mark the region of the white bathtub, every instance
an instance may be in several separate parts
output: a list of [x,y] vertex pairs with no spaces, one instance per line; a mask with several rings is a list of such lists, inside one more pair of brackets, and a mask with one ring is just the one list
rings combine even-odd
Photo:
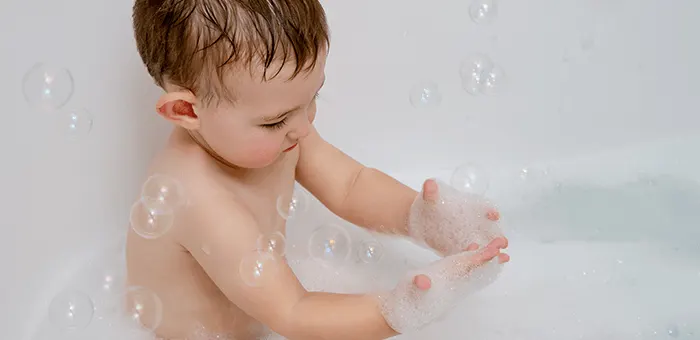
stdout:
[[[526,179],[522,168],[499,169],[492,174],[490,194],[503,214],[503,227],[511,240],[509,250],[512,260],[495,283],[464,301],[448,316],[417,333],[400,336],[396,339],[478,339],[482,340],[605,339],[700,339],[700,306],[697,288],[700,284],[700,212],[697,208],[700,204],[700,159],[686,157],[700,146],[698,139],[680,139],[554,163],[529,166]],[[351,293],[374,292],[391,287],[405,270],[419,267],[436,259],[435,255],[407,241],[369,233],[340,220],[315,200],[311,200],[307,213],[288,222],[288,258],[308,289]],[[362,240],[374,237],[384,245],[385,255],[378,264],[362,264],[353,255],[345,266],[328,268],[306,260],[310,233],[317,227],[329,223],[341,225],[348,230],[356,247]],[[146,333],[124,333],[124,328],[96,320],[96,325],[64,337],[44,323],[42,332],[54,340],[109,338],[149,339]],[[417,189],[425,178],[434,177],[449,180],[450,172],[437,172],[430,174],[396,175],[400,180]],[[52,288],[95,290],[85,278],[73,278],[67,286]]]

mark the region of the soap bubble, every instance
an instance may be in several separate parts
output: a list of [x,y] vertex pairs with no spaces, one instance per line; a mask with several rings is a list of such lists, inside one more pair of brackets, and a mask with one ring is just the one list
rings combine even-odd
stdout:
[[273,279],[278,270],[278,265],[277,260],[273,253],[255,251],[243,257],[239,266],[239,272],[244,283],[251,287],[259,287],[265,285],[269,280]]
[[313,232],[309,240],[309,253],[312,258],[321,262],[329,264],[341,264],[348,259],[351,248],[351,242],[350,237],[346,230],[336,225],[326,225],[318,228]]
[[73,109],[61,113],[59,126],[61,130],[66,132],[70,135],[75,136],[80,136],[87,135],[91,130],[93,126],[93,116],[87,109]]
[[303,190],[299,189],[295,189],[290,200],[288,202],[283,195],[278,196],[277,201],[277,210],[280,216],[285,220],[293,218],[305,212],[308,207],[308,195]]
[[469,11],[470,16],[473,22],[480,24],[486,24],[490,23],[494,20],[497,15],[498,8],[496,0],[474,0],[470,6]]
[[42,63],[37,63],[26,73],[23,79],[23,93],[26,100],[30,105],[49,111],[58,109],[62,107],[68,102],[72,95],[74,90],[74,82],[71,73],[66,69]]
[[114,298],[123,294],[126,283],[124,269],[125,264],[109,263],[95,263],[90,270],[90,275],[88,282],[91,288],[91,295],[95,304],[95,310],[99,313],[101,309],[110,303]]
[[160,326],[163,316],[163,305],[162,301],[158,295],[149,289],[142,287],[128,287],[126,294],[126,314],[132,321],[149,330],[155,330]]
[[462,86],[465,91],[471,94],[476,95],[482,92],[483,84],[485,83],[490,71],[495,67],[494,63],[488,56],[481,54],[477,54],[463,60],[460,65],[460,76],[462,80]]
[[529,167],[525,167],[519,170],[519,178],[523,181],[532,184],[539,183],[546,179],[550,172],[546,169],[544,169]]
[[463,192],[474,193],[474,194],[483,195],[488,190],[489,184],[489,179],[487,174],[478,167],[469,163],[461,165],[455,169],[451,177],[451,186]]
[[73,291],[68,292],[64,292],[56,296],[51,302],[49,308],[49,319],[54,325],[62,329],[73,330],[82,329],[88,326],[92,321],[94,313],[94,304],[90,296],[81,292]]
[[679,331],[678,326],[674,325],[676,324],[670,324],[672,325],[668,325],[666,329],[666,333],[671,337],[676,338],[678,338],[680,334]]
[[130,217],[131,226],[135,233],[144,238],[149,239],[159,238],[168,232],[174,224],[174,215],[169,212],[160,213],[153,209],[146,207],[140,199],[132,207]]
[[442,96],[436,83],[429,81],[422,81],[412,87],[409,93],[409,98],[410,102],[414,107],[419,108],[425,108],[439,106],[442,100]]
[[493,95],[497,93],[504,85],[506,81],[506,77],[505,73],[501,67],[494,65],[491,69],[487,71],[483,77],[481,87],[481,93],[488,95]]
[[490,285],[498,279],[503,269],[503,265],[499,263],[498,256],[487,263],[475,269],[471,274],[469,286],[469,290],[473,292],[477,292]]
[[380,261],[384,253],[382,244],[376,240],[366,240],[361,243],[358,252],[358,256],[361,261],[365,263],[376,263]]
[[186,202],[184,191],[182,185],[175,179],[169,176],[160,174],[156,174],[149,177],[142,187],[141,196],[141,200],[148,209],[160,213],[171,213],[177,208],[185,204]]
[[257,242],[259,251],[273,253],[281,257],[285,255],[286,247],[286,240],[284,235],[280,232],[276,232],[269,234],[261,234],[259,237]]

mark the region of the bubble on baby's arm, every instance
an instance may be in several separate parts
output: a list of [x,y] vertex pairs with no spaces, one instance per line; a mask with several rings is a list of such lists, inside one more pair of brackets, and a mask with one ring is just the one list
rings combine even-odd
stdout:
[[239,273],[244,283],[251,287],[261,287],[269,283],[274,280],[279,270],[279,262],[274,253],[256,251],[258,250],[246,254],[242,259],[239,266]]
[[130,222],[132,230],[138,235],[146,239],[155,239],[163,236],[171,229],[174,224],[174,216],[172,212],[168,211],[161,211],[150,208],[144,204],[142,200],[139,200],[132,205],[130,216]]
[[177,179],[171,176],[162,174],[154,174],[148,178],[141,188],[141,200],[145,208],[160,214],[167,213],[174,213],[175,210],[185,205],[187,202],[183,186]]
[[284,257],[286,253],[286,239],[284,235],[280,232],[274,232],[272,233],[261,234],[258,238],[257,243],[258,250],[262,252],[272,253],[280,257]]

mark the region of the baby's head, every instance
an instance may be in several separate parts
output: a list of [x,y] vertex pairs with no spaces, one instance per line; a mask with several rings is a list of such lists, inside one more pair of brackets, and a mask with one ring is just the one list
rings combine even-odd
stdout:
[[307,135],[316,112],[315,98],[325,79],[324,69],[329,42],[329,35],[324,12],[318,0],[136,0],[133,13],[134,29],[138,50],[145,65],[157,84],[166,91],[157,104],[159,115],[188,130],[210,152],[232,164],[244,168],[260,168],[269,165],[285,151]]

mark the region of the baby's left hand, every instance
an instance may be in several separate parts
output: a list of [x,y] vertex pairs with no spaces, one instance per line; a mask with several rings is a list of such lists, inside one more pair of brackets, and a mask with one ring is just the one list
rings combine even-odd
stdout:
[[498,211],[483,197],[478,195],[460,192],[446,184],[440,183],[433,179],[429,179],[424,182],[422,190],[412,205],[408,225],[409,235],[415,239],[422,242],[444,256],[460,253],[474,243],[484,245],[503,235],[497,223],[500,217]]

